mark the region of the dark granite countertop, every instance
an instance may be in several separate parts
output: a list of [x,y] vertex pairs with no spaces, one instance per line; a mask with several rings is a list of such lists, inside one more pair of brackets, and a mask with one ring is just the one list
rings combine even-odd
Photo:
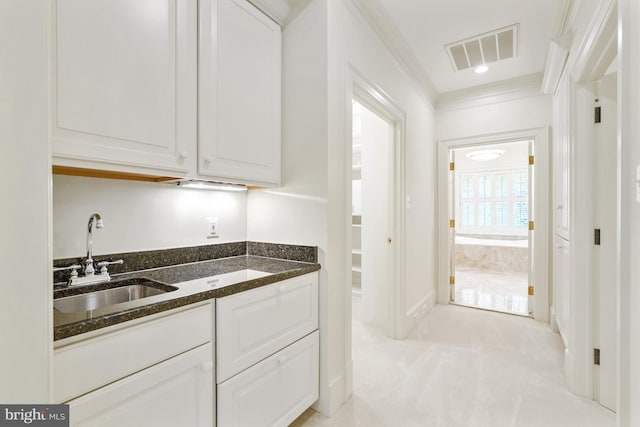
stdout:
[[[63,313],[54,308],[54,341],[66,338],[149,315],[199,302],[230,295],[319,270],[320,264],[293,261],[248,255],[223,258],[113,275],[112,282],[102,285],[106,289],[115,282],[124,279],[145,278],[177,287],[177,290],[133,301],[113,305],[90,311],[71,313]],[[78,293],[80,288],[54,289],[54,299]]]

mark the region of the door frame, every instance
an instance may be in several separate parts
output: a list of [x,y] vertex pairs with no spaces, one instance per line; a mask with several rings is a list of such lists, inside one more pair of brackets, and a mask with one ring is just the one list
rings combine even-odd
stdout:
[[550,192],[549,181],[549,137],[550,127],[546,127],[527,129],[444,140],[439,140],[437,144],[437,233],[437,300],[439,304],[448,304],[450,288],[449,275],[449,259],[452,249],[449,244],[449,203],[448,198],[449,150],[472,146],[514,142],[532,139],[535,152],[534,195],[534,207],[533,216],[535,223],[535,232],[533,237],[534,257],[536,261],[532,275],[534,290],[534,297],[533,318],[540,321],[549,323],[550,294],[549,277],[549,226],[550,222],[549,209],[549,196]]
[[[407,327],[406,312],[404,305],[406,290],[404,261],[405,262],[405,191],[406,186],[405,171],[405,112],[378,86],[369,80],[353,66],[349,64],[345,102],[345,129],[348,133],[345,137],[345,154],[346,162],[345,181],[346,195],[345,223],[348,229],[345,229],[344,250],[349,258],[344,274],[349,277],[347,289],[348,295],[346,301],[351,301],[351,251],[352,245],[351,230],[352,170],[352,100],[355,99],[368,109],[385,119],[393,128],[393,137],[390,143],[389,199],[391,204],[389,212],[389,230],[392,241],[391,246],[392,255],[389,265],[389,324],[385,326],[384,331],[390,338],[401,339]],[[346,304],[346,320],[351,326],[351,304]],[[351,333],[347,338],[351,341]]]
[[[595,324],[593,319],[595,299],[593,284],[593,210],[594,198],[590,188],[585,188],[584,182],[592,182],[594,148],[593,145],[594,83],[603,76],[617,54],[618,17],[616,0],[607,0],[600,3],[595,11],[590,30],[568,63],[565,73],[569,73],[572,89],[570,106],[572,119],[570,126],[570,200],[569,232],[570,250],[569,260],[570,280],[570,295],[569,300],[571,316],[565,328],[568,333],[569,343],[566,343],[564,368],[570,390],[574,393],[592,400],[594,395],[593,345]],[[618,227],[616,238],[621,243],[620,227]],[[616,287],[620,289],[620,275],[616,280]],[[616,191],[620,200],[620,183]],[[621,355],[619,351],[619,364]]]

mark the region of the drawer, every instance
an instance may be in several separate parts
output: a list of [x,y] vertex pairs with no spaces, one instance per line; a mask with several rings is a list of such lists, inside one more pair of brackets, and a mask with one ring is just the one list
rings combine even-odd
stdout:
[[174,314],[79,342],[55,350],[53,358],[53,376],[54,402],[60,403],[93,390],[150,366],[213,340],[213,321],[212,304],[207,304]]
[[269,356],[318,328],[318,273],[311,273],[270,285],[218,299],[216,303],[216,339],[217,383],[220,383]]
[[71,426],[80,427],[113,427],[170,426],[210,427],[214,424],[214,393],[212,353],[212,344],[208,343],[124,378],[92,392],[69,401]]
[[318,330],[277,353],[217,386],[218,401],[217,414],[218,426],[232,427],[287,426],[318,399],[319,373],[318,361],[319,355]]

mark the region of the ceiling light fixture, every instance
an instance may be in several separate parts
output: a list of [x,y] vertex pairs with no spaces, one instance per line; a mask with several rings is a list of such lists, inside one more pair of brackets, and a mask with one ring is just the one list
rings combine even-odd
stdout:
[[481,74],[487,72],[489,68],[488,66],[483,64],[484,65],[477,66],[474,70],[476,74]]
[[186,181],[181,181],[177,183],[178,186],[183,188],[198,189],[214,190],[229,191],[246,191],[247,187],[243,185],[232,184],[211,182],[203,181],[190,180]]
[[505,153],[505,150],[497,149],[491,150],[479,150],[470,152],[465,154],[469,159],[476,161],[487,161],[497,159]]

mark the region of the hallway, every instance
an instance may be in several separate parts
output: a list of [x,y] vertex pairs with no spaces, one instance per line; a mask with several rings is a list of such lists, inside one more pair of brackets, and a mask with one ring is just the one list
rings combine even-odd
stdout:
[[[581,426],[606,427],[615,425],[615,415],[594,402],[577,397],[568,391],[562,370],[562,344],[559,336],[551,331],[548,325],[527,318],[449,305],[437,305],[404,341],[394,341],[384,337],[377,331],[354,319],[353,329],[354,395],[330,419],[310,410],[299,418],[292,426],[443,427],[550,427]],[[358,313],[358,298],[354,296],[354,315]]]

